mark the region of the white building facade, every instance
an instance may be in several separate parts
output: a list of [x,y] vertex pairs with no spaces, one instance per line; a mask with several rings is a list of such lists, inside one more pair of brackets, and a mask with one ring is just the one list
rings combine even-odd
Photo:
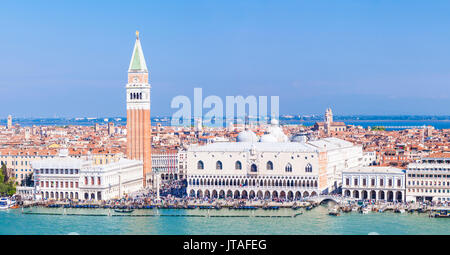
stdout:
[[446,153],[444,154],[437,155],[430,157],[424,158],[415,163],[409,164],[407,168],[407,201],[421,202],[425,201],[446,202],[450,202],[450,153]]
[[40,194],[41,199],[47,199],[62,200],[66,199],[89,200],[106,200],[114,198],[119,198],[126,194],[140,190],[143,184],[142,161],[122,159],[103,165],[96,165],[92,160],[72,158],[65,156],[31,162],[34,170],[35,193]]
[[320,194],[319,181],[319,160],[317,151],[314,147],[300,144],[288,143],[284,144],[276,143],[257,143],[239,142],[237,143],[216,143],[203,146],[191,146],[187,152],[187,176],[188,186],[187,191],[189,196],[200,198],[204,197],[221,198],[229,197],[238,198],[255,198],[274,199],[278,198],[295,199]]
[[160,175],[162,180],[171,180],[178,179],[179,177],[178,167],[179,167],[178,163],[179,159],[178,150],[170,150],[153,150],[151,157],[152,161],[152,173]]
[[392,167],[377,167],[372,166],[370,167],[358,167],[345,170],[342,174],[342,195],[345,197],[361,200],[378,200],[392,202],[396,201],[401,202],[405,201],[406,196],[405,189],[406,191],[405,171],[401,169]]
[[[341,174],[343,169],[361,164],[363,155],[361,147],[337,138],[327,138],[315,141],[290,142],[278,128],[277,123],[273,123],[269,133],[259,138],[251,131],[247,130],[240,133],[237,138],[237,142],[228,142],[214,143],[202,146],[192,145],[187,149],[187,192],[189,196],[200,198],[205,197],[218,198],[231,197],[235,198],[286,199],[292,200],[331,192],[338,187],[341,181]],[[293,137],[292,141],[298,140]]]

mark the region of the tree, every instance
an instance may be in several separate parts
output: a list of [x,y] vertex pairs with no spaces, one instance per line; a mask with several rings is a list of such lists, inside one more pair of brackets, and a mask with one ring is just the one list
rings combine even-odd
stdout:
[[5,164],[3,164],[0,169],[0,194],[4,195],[5,194],[9,196],[11,196],[15,194],[16,190],[15,182],[14,178],[8,178],[7,169]]
[[6,178],[7,172],[6,165],[4,164],[3,163],[0,169],[1,170],[0,173],[0,183],[4,183]]
[[25,186],[30,187],[34,186],[33,175],[33,173],[26,175],[24,179],[22,179],[21,184],[21,186]]
[[371,129],[374,131],[384,131],[387,129],[383,126],[373,126]]
[[8,193],[8,188],[6,184],[2,182],[0,182],[0,195],[2,196]]
[[15,181],[10,181],[9,183],[8,181],[7,188],[7,195],[9,196],[13,196],[16,192],[16,186]]

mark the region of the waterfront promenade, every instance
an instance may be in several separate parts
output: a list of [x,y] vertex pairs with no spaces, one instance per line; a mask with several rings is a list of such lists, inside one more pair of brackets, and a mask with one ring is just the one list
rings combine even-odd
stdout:
[[414,203],[386,202],[382,201],[359,201],[335,195],[325,195],[321,196],[310,197],[295,201],[273,200],[266,200],[224,199],[166,198],[159,200],[153,197],[138,197],[118,200],[102,201],[103,202],[94,201],[24,201],[21,206],[23,208],[43,207],[48,208],[56,208],[97,209],[130,209],[134,210],[147,209],[203,209],[214,210],[227,209],[243,211],[248,210],[277,210],[283,208],[296,210],[300,209],[305,210],[312,210],[322,204],[329,204],[342,212],[359,212],[368,211],[381,213],[389,211],[400,213],[428,213],[437,208],[450,208],[450,204]]

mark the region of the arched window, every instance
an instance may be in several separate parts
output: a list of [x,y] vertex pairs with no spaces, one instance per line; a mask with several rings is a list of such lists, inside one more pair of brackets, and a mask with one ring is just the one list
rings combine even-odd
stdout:
[[308,163],[305,168],[305,172],[312,172],[312,165]]
[[257,172],[257,166],[254,164],[252,164],[251,167],[251,172]]
[[285,171],[288,172],[292,172],[292,165],[289,163],[288,163],[285,168]]
[[198,162],[197,167],[199,170],[203,170],[204,168],[204,164],[201,160],[199,161]]
[[235,169],[237,170],[241,170],[242,169],[242,165],[240,161],[236,161],[235,165]]
[[267,164],[267,170],[273,170],[273,163],[270,161],[268,161]]
[[217,161],[216,164],[216,169],[218,170],[222,170],[222,162],[221,161]]

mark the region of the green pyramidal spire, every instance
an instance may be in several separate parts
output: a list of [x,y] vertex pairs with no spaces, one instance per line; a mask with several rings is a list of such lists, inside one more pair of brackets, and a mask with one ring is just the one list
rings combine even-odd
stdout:
[[128,72],[148,72],[144,56],[140,42],[139,37],[139,33],[137,30],[136,35],[136,42],[134,48],[133,53]]

